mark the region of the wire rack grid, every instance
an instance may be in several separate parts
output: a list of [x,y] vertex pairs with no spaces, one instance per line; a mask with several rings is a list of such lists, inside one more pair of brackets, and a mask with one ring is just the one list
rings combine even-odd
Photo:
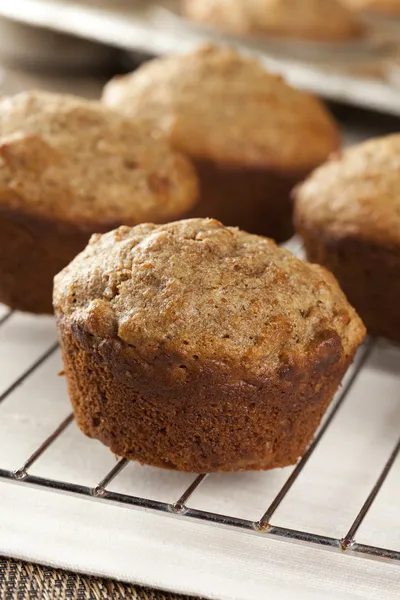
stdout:
[[[193,494],[206,479],[207,474],[199,474],[175,502],[169,503],[142,497],[111,491],[108,487],[121,473],[128,464],[127,459],[120,459],[98,484],[92,487],[33,475],[30,470],[46,451],[66,430],[73,421],[73,414],[69,414],[59,425],[37,448],[18,469],[11,471],[0,467],[0,480],[21,485],[47,489],[54,492],[68,494],[95,501],[161,513],[180,519],[191,519],[243,531],[278,540],[303,544],[351,555],[400,564],[400,550],[386,548],[358,543],[356,539],[356,535],[400,452],[400,438],[383,466],[379,475],[349,529],[341,538],[322,535],[308,531],[302,531],[279,526],[273,522],[274,514],[291,489],[323,438],[339,410],[345,401],[378,341],[369,339],[359,351],[350,377],[346,379],[340,393],[336,397],[314,440],[305,455],[298,463],[259,520],[252,520],[196,509],[188,504]],[[13,381],[0,396],[0,404],[7,398],[56,352],[59,344],[53,343],[41,356]],[[13,314],[11,310],[0,318],[0,328],[8,321]]]

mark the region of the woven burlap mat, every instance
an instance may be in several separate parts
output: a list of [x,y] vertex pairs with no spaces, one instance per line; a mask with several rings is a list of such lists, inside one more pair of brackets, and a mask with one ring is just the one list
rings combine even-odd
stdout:
[[153,590],[102,578],[93,577],[20,561],[0,556],[0,600],[121,600],[195,600],[186,596]]

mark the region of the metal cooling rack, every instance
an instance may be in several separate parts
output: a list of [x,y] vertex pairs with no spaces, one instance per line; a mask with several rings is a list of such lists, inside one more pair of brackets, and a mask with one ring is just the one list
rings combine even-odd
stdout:
[[[374,339],[366,342],[357,355],[354,367],[350,377],[346,379],[340,393],[335,399],[328,414],[304,457],[300,460],[270,505],[258,521],[254,521],[197,509],[188,506],[188,502],[195,491],[206,478],[207,474],[198,475],[175,503],[169,503],[107,490],[110,483],[115,480],[127,465],[129,461],[122,459],[114,466],[96,486],[90,487],[69,482],[30,475],[30,468],[40,459],[43,454],[63,433],[73,421],[73,413],[64,419],[60,424],[27,459],[18,470],[12,471],[0,468],[0,479],[20,485],[37,487],[101,502],[105,502],[124,507],[128,507],[161,513],[181,519],[192,519],[247,532],[278,540],[293,542],[351,555],[400,564],[400,550],[396,550],[358,543],[355,537],[400,452],[400,438],[393,449],[370,492],[348,531],[340,538],[330,537],[307,531],[301,531],[279,526],[271,522],[275,512],[298,479],[311,456],[316,450],[338,411],[345,401],[361,371],[376,344]],[[0,395],[0,403],[4,401],[9,395],[55,353],[59,346],[55,342]],[[14,314],[8,311],[0,320],[0,327]]]

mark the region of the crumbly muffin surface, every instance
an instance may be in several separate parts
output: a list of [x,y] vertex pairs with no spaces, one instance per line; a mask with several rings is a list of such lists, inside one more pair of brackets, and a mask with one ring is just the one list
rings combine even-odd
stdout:
[[196,158],[210,160],[224,165],[284,169],[295,172],[313,167],[323,161],[339,144],[339,136],[335,123],[319,100],[308,94],[290,87],[278,76],[266,72],[258,62],[241,56],[229,48],[206,45],[187,55],[156,59],[144,65],[130,75],[115,78],[104,87],[103,102],[127,116],[145,121],[152,127],[165,133],[174,147]]
[[398,245],[400,241],[400,133],[385,137],[371,140],[343,152],[315,171],[305,183],[301,185],[296,194],[296,220],[307,228],[315,228],[335,237],[354,237],[385,244],[392,243]]
[[345,40],[356,36],[360,34],[361,29],[357,21],[350,11],[338,0],[183,0],[183,11],[187,16],[205,24],[209,24],[235,34],[266,33],[319,40]]
[[57,316],[75,320],[92,335],[109,339],[116,336],[135,347],[137,352],[146,360],[152,361],[158,355],[181,357],[183,370],[186,360],[229,366],[257,375],[264,375],[283,364],[290,368],[292,358],[298,364],[324,347],[327,332],[339,334],[345,357],[352,354],[364,335],[363,325],[339,288],[333,276],[321,267],[303,262],[279,247],[271,240],[243,232],[210,219],[192,219],[160,226],[145,224],[133,228],[123,227],[101,236],[95,235],[86,249],[55,278],[54,304]]
[[117,224],[123,222],[134,224],[148,220],[163,221],[180,215],[194,203],[197,193],[197,181],[193,169],[187,160],[161,140],[154,140],[147,130],[123,119],[99,103],[72,96],[58,95],[40,91],[34,91],[0,99],[0,205],[53,219],[85,225],[106,223]]

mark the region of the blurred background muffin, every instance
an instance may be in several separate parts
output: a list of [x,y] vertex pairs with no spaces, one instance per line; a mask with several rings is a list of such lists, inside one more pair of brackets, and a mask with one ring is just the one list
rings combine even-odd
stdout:
[[394,15],[400,15],[400,0],[344,0],[345,2],[351,9],[356,10],[363,12],[368,12],[381,14]]
[[194,161],[200,180],[200,200],[191,215],[216,218],[229,225],[238,226],[247,231],[267,235],[279,241],[287,239],[293,232],[291,217],[292,209],[290,195],[291,189],[340,145],[339,132],[334,120],[317,98],[288,86],[280,77],[268,72],[256,61],[243,57],[228,47],[206,45],[189,54],[177,57],[162,58],[149,62],[130,75],[115,78],[104,88],[103,103],[131,119],[146,122],[149,127],[164,134],[173,147],[188,155]]
[[38,313],[52,313],[52,292],[53,278],[86,244],[92,233],[105,232],[120,224],[135,224],[147,221],[165,222],[180,217],[192,207],[197,197],[197,180],[190,162],[162,140],[154,140],[148,131],[112,112],[99,103],[72,96],[52,94],[45,92],[28,92],[0,100],[0,301],[15,309]]
[[370,334],[385,337],[400,342],[400,199],[399,195],[400,179],[400,133],[390,136],[371,140],[347,150],[318,169],[296,192],[296,226],[304,241],[307,256],[309,260],[323,265],[335,274],[345,293],[364,321]]
[[344,41],[358,36],[362,33],[362,28],[356,17],[348,8],[343,5],[341,0],[182,0],[183,11],[186,16],[204,24],[209,25],[230,33],[243,35],[252,34],[268,34],[312,40],[327,41]]

